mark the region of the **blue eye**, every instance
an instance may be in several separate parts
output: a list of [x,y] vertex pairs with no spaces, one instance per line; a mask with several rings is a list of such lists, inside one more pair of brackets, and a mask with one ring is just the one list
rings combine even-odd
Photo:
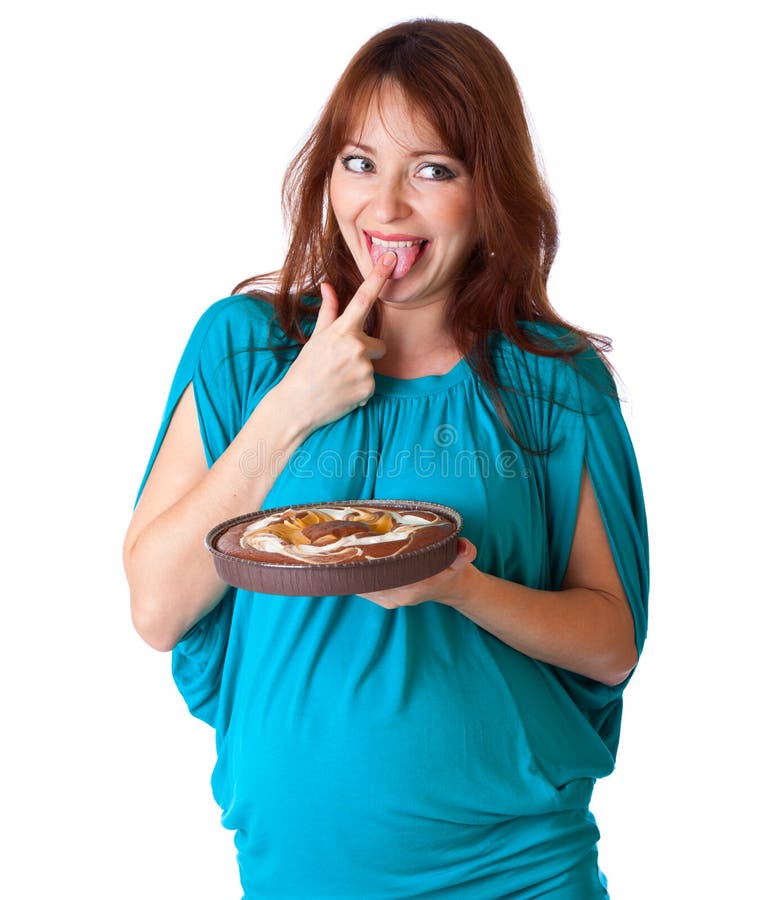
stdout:
[[371,160],[360,156],[351,155],[340,158],[344,169],[348,171],[365,174],[374,171],[374,165]]
[[417,175],[428,180],[449,180],[457,177],[449,168],[443,165],[432,163],[428,163],[420,168]]

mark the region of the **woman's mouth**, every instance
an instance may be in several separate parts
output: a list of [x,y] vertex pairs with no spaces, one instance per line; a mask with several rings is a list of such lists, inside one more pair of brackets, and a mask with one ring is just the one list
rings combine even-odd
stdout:
[[371,233],[364,231],[373,267],[377,263],[378,259],[390,250],[396,254],[397,262],[390,279],[399,279],[405,277],[429,244],[429,240],[407,235],[384,235]]

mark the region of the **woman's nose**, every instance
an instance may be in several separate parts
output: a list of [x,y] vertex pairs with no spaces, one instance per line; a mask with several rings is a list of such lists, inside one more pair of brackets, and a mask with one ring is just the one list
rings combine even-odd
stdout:
[[374,211],[379,222],[386,223],[407,217],[411,211],[406,192],[407,188],[399,178],[392,179],[382,179],[378,185],[376,193],[373,199]]

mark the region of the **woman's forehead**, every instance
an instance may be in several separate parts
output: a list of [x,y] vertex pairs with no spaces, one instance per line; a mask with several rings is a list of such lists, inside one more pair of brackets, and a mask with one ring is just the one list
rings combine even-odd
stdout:
[[385,134],[405,148],[447,152],[446,143],[422,109],[418,107],[398,85],[384,84],[360,96],[352,109],[345,140],[355,144],[369,144],[377,134]]

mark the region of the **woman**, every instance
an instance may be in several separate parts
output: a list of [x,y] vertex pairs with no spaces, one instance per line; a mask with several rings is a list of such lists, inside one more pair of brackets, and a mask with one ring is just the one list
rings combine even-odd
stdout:
[[[192,713],[216,728],[218,758],[212,781],[226,827],[234,829],[245,898],[604,898],[608,896],[596,854],[597,830],[588,807],[594,780],[611,772],[618,740],[621,696],[644,641],[647,568],[645,522],[637,470],[610,376],[589,335],[567,327],[548,304],[546,282],[556,247],[555,215],[539,175],[515,79],[501,53],[475,29],[455,23],[416,20],[372,37],[349,64],[284,185],[293,234],[284,267],[270,296],[262,278],[239,285],[235,295],[209,308],[196,327],[181,361],[124,548],[135,626],[147,642],[173,654],[173,675]],[[362,597],[267,598],[229,589],[217,577],[201,538],[217,522],[262,508],[322,500],[405,497],[445,503],[464,515],[464,535],[449,569],[419,583]]]

